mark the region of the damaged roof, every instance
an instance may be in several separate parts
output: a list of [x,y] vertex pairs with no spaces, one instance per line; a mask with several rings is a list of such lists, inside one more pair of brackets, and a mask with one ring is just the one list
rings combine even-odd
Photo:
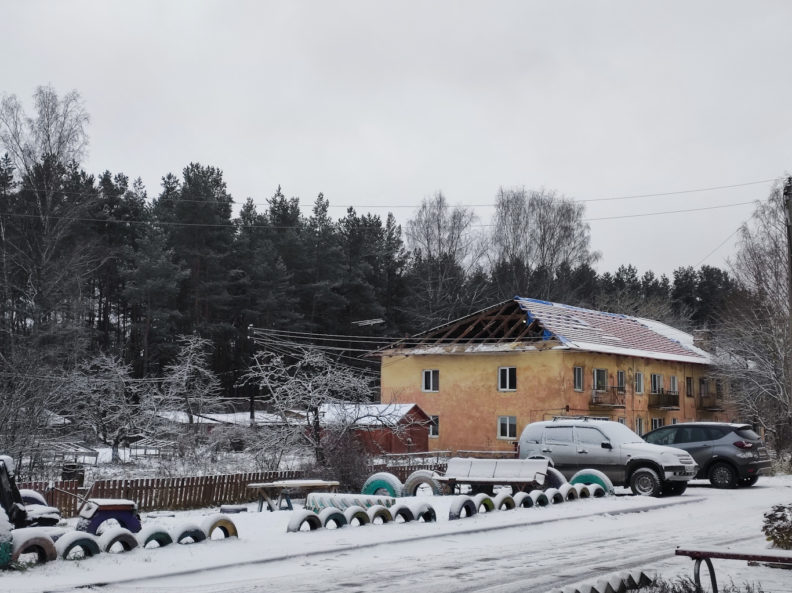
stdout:
[[692,335],[657,321],[626,315],[610,313],[518,296],[509,300],[396,343],[378,354],[385,355],[402,354],[406,349],[412,354],[439,354],[444,353],[522,351],[556,349],[607,353],[699,364],[710,364],[710,354],[694,345]]

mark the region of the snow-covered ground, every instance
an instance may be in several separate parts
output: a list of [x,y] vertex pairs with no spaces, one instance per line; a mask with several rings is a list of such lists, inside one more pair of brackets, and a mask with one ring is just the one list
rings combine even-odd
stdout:
[[[362,592],[391,588],[406,592],[515,591],[540,593],[579,583],[592,583],[605,575],[628,569],[652,570],[667,577],[692,575],[692,560],[673,556],[676,546],[730,545],[742,550],[768,548],[761,532],[762,516],[773,504],[792,502],[792,476],[763,477],[753,489],[713,490],[704,482],[695,482],[683,496],[659,499],[625,496],[580,500],[550,507],[494,512],[455,521],[447,521],[451,497],[426,497],[439,513],[437,523],[392,524],[292,533],[285,532],[291,512],[255,513],[255,505],[249,505],[250,512],[234,515],[240,538],[155,549],[137,549],[125,554],[105,554],[79,561],[57,561],[22,572],[0,573],[0,592],[17,593],[94,590],[109,593],[247,593],[261,591],[335,591]],[[760,582],[766,593],[791,593],[791,571],[748,566],[743,562],[715,560],[719,582]],[[197,519],[218,509],[180,513],[175,518],[143,516],[144,523],[159,522],[166,524]]]

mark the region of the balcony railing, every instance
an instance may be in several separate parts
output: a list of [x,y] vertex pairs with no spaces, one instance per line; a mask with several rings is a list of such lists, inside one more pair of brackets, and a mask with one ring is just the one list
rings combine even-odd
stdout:
[[680,392],[660,389],[658,392],[649,394],[649,399],[648,404],[649,408],[679,408],[679,393]]
[[592,390],[590,402],[591,406],[610,407],[625,407],[625,398],[626,390],[624,387],[616,386],[609,386]]

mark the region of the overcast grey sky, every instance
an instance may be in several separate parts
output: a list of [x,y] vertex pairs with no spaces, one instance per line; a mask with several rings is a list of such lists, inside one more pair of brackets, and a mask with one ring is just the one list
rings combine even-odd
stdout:
[[[734,250],[735,229],[752,214],[752,205],[713,208],[766,198],[773,182],[751,183],[783,177],[792,167],[792,2],[786,1],[460,1],[140,1],[0,1],[0,93],[16,94],[28,104],[36,85],[51,84],[61,93],[79,90],[91,115],[88,172],[121,172],[144,180],[150,197],[158,195],[160,178],[194,161],[219,167],[237,204],[249,196],[262,205],[280,184],[287,196],[299,196],[306,209],[323,191],[338,218],[347,206],[384,216],[391,210],[403,224],[422,199],[442,190],[452,204],[474,205],[481,225],[488,225],[498,187],[546,188],[582,201],[752,183],[735,188],[586,203],[593,248],[603,253],[599,271],[613,271],[622,263],[669,274],[680,265],[721,265]],[[709,210],[629,218],[616,217],[696,208]]]

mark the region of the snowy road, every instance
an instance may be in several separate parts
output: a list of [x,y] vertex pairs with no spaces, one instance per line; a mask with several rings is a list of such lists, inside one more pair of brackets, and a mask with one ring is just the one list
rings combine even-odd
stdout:
[[[792,502],[792,477],[765,478],[753,488],[724,491],[701,486],[689,488],[685,496],[666,499],[626,497],[571,502],[553,507],[497,512],[453,522],[445,520],[449,498],[431,498],[440,515],[439,523],[373,526],[294,534],[284,533],[288,513],[251,513],[239,519],[240,540],[138,551],[119,556],[105,555],[78,563],[59,562],[31,570],[25,575],[0,576],[0,591],[74,591],[77,586],[106,593],[249,593],[269,591],[302,592],[346,591],[351,593],[381,590],[385,585],[402,591],[434,593],[476,591],[506,593],[514,591],[540,593],[632,568],[654,570],[665,576],[691,575],[692,561],[674,556],[676,546],[690,544],[702,546],[733,544],[762,548],[766,546],[760,530],[763,513],[778,502]],[[792,577],[788,571],[745,567],[744,563],[724,561],[716,564],[720,580],[761,581],[767,593],[791,593]],[[105,583],[96,589],[89,584]]]

